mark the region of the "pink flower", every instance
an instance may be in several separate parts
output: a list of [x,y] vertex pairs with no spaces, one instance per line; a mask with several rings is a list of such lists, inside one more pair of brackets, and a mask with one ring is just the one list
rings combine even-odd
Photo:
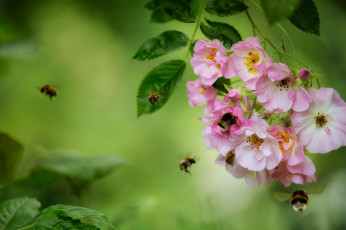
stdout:
[[264,74],[267,68],[272,62],[271,58],[267,55],[263,48],[262,48],[258,38],[256,37],[248,37],[245,41],[241,41],[233,45],[230,50],[235,52],[231,56],[231,61],[236,73],[242,80],[246,82],[246,86],[251,90],[255,90],[256,86],[256,82],[258,78]]
[[316,170],[315,171],[315,167],[313,163],[309,158],[305,156],[304,161],[300,163],[297,165],[292,166],[287,164],[287,160],[280,163],[278,167],[271,171],[273,179],[278,180],[280,180],[285,186],[286,187],[290,186],[292,182],[296,184],[300,184],[305,185],[306,182],[316,182],[316,179],[314,175]]
[[231,134],[231,144],[235,147],[236,157],[236,162],[243,167],[248,169],[252,171],[261,171],[265,169],[270,170],[278,166],[282,158],[282,153],[279,145],[275,138],[267,132],[269,125],[263,120],[259,118],[247,120],[244,126]]
[[311,102],[311,99],[307,92],[300,86],[293,86],[294,80],[295,80],[289,68],[285,64],[281,63],[274,63],[269,66],[265,75],[261,77],[257,80],[256,85],[255,96],[257,96],[258,102],[266,109],[278,113],[287,111],[292,108],[294,110],[298,111],[302,111],[306,110]]
[[310,153],[328,153],[329,151],[337,149],[346,144],[346,121],[345,117],[346,111],[346,104],[335,90],[331,88],[320,88],[319,90],[309,87],[308,92],[312,99],[312,102],[309,108],[303,112],[293,112],[291,116],[292,125],[295,127],[298,137],[301,142]]
[[301,69],[298,73],[298,77],[302,80],[307,80],[309,78],[311,73],[310,70],[306,69]]
[[214,130],[214,133],[220,133],[225,136],[229,138],[229,134],[239,129],[245,122],[245,118],[240,104],[238,103],[227,106],[228,103],[216,99],[214,102],[214,110],[213,114],[209,116],[202,117],[199,119],[205,122],[213,122],[214,125],[212,126]]
[[235,160],[231,165],[228,159],[230,154],[234,154],[234,151],[229,151],[225,156],[220,154],[218,156],[214,163],[216,163],[222,166],[225,166],[226,170],[230,173],[236,178],[245,178],[246,183],[250,186],[252,186],[264,184],[269,184],[272,180],[270,172],[271,171],[265,170],[259,172],[251,171],[242,167]]
[[205,145],[208,149],[212,149],[216,148],[219,153],[224,155],[231,149],[233,149],[232,143],[230,142],[229,137],[225,136],[217,127],[217,124],[213,123],[215,124],[209,124],[205,126],[202,135],[204,137],[205,141]]
[[236,75],[233,70],[229,61],[226,50],[220,41],[216,40],[216,39],[211,42],[206,42],[202,40],[198,40],[194,48],[195,54],[194,52],[193,57],[190,62],[194,69],[194,73],[200,77],[203,84],[211,86],[218,78],[223,76],[226,78],[230,78]]
[[283,155],[282,157],[282,161],[287,161],[287,164],[291,166],[299,164],[304,161],[304,153],[302,144],[297,140],[296,134],[293,128],[288,128],[280,127],[278,124],[274,124],[268,131],[270,134],[276,138],[279,144],[281,151]]
[[206,103],[210,103],[214,100],[216,99],[217,91],[216,89],[211,86],[206,86],[202,84],[200,79],[196,79],[195,81],[188,81],[186,84],[188,93],[187,94],[189,99],[189,103],[191,107],[193,107],[197,105],[202,105]]

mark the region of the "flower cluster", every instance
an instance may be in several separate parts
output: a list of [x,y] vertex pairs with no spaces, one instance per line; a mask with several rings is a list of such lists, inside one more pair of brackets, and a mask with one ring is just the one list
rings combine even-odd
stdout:
[[[331,88],[308,88],[306,83],[311,81],[310,73],[308,69],[293,71],[283,63],[274,63],[262,47],[257,37],[252,37],[234,44],[228,52],[218,39],[211,42],[199,40],[194,47],[194,53],[191,63],[194,69],[194,73],[200,77],[194,81],[187,82],[188,98],[191,106],[207,104],[203,113],[207,115],[199,119],[206,123],[202,133],[207,148],[217,150],[219,154],[215,162],[223,167],[236,178],[244,178],[250,186],[270,183],[272,179],[281,181],[286,187],[294,183],[303,185],[307,182],[316,182],[315,173],[315,166],[306,153],[327,153],[340,147],[346,145],[346,121],[343,117],[346,112],[346,104],[336,91]],[[221,93],[223,99],[217,97],[218,91],[215,82],[222,77],[229,79],[239,77],[241,82],[236,87],[232,84],[224,85],[228,93]]]

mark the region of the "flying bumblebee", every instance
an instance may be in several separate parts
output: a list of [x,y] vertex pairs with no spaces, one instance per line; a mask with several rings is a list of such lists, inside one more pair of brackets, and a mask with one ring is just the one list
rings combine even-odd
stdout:
[[53,98],[51,97],[56,97],[58,94],[57,90],[52,86],[50,85],[46,85],[40,88],[40,92],[45,94],[48,95],[51,100]]
[[184,170],[185,172],[190,174],[190,172],[188,170],[189,167],[191,167],[191,165],[196,163],[195,159],[194,158],[186,157],[180,162],[179,166],[180,170]]
[[228,152],[225,157],[225,162],[229,165],[233,166],[233,164],[235,160],[235,152],[232,150]]
[[136,97],[143,100],[148,100],[149,103],[153,106],[157,103],[158,103],[160,98],[163,98],[167,96],[166,94],[160,94],[156,92],[152,92],[150,93],[148,94],[150,95],[139,95]]
[[227,131],[227,133],[230,129],[231,125],[236,124],[238,119],[239,118],[230,113],[227,113],[222,116],[222,117],[218,122],[218,126],[221,131]]
[[289,199],[294,211],[298,211],[301,213],[307,207],[309,199],[309,195],[317,195],[321,193],[322,193],[326,186],[327,185],[323,185],[316,189],[316,191],[308,192],[303,191],[305,190],[296,190],[291,194],[280,192],[278,192],[274,193],[275,198],[281,201],[285,201]]

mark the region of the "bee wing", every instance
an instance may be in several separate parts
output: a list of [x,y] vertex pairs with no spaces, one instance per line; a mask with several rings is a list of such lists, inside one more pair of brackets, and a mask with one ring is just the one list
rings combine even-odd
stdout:
[[325,189],[327,185],[325,184],[322,185],[318,187],[314,190],[308,193],[308,195],[317,195],[322,193]]
[[288,200],[291,196],[291,194],[280,192],[275,192],[274,195],[275,198],[280,201],[284,201]]
[[159,94],[159,97],[161,98],[165,98],[169,95],[167,94]]
[[148,99],[148,95],[137,95],[137,98],[143,101],[147,101]]

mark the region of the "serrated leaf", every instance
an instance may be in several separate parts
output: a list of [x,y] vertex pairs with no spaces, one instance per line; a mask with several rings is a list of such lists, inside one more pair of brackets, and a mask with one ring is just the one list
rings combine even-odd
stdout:
[[152,113],[164,106],[167,101],[175,88],[176,84],[179,82],[182,77],[186,64],[183,60],[172,60],[163,63],[153,69],[146,75],[138,89],[138,95],[147,95],[152,92],[156,92],[166,96],[159,99],[159,102],[152,106],[148,101],[144,101],[137,98],[137,116],[139,117],[144,114],[148,113]]
[[174,19],[166,13],[163,9],[158,8],[158,9],[153,10],[151,15],[150,22],[155,23],[165,23]]
[[211,21],[207,19],[205,19],[209,26],[208,26],[203,23],[201,23],[200,27],[202,32],[205,36],[211,40],[216,39],[217,39],[224,45],[226,49],[228,49],[234,44],[242,40],[240,33],[232,26],[228,24],[219,22]]
[[297,27],[299,29],[305,32],[314,34],[319,35],[320,35],[320,21],[319,14],[317,8],[312,0],[301,0],[301,1],[297,8],[289,19],[291,23]]
[[180,0],[151,0],[150,2],[146,3],[145,7],[151,10],[155,10],[159,8],[163,10],[167,14],[171,17],[179,21],[185,22],[188,23],[192,23],[195,21],[195,17],[194,13],[191,8],[188,1]]
[[139,60],[143,61],[150,60],[154,58],[158,57],[176,50],[180,49],[184,47],[188,44],[189,38],[183,33],[179,31],[175,31],[174,30],[170,31],[166,31],[155,37],[148,40],[142,45],[134,56],[133,58]]
[[244,3],[238,0],[210,0],[207,4],[205,9],[208,13],[222,17],[230,16],[235,14],[240,13],[248,8]]
[[212,86],[220,92],[225,93],[227,94],[228,92],[227,88],[224,86],[226,85],[230,86],[231,84],[231,83],[230,79],[227,79],[223,77],[221,77],[216,80]]
[[5,201],[0,204],[0,229],[5,230],[15,230],[30,221],[39,213],[39,209],[41,205],[36,199],[32,198],[24,197],[20,197],[22,198],[18,198]]
[[41,211],[39,215],[33,220],[31,225],[24,229],[45,229],[49,230],[64,229],[80,229],[84,230],[105,229],[112,228],[112,227],[107,218],[103,213],[98,211],[82,207],[66,205],[62,205],[58,204],[49,207]]
[[0,133],[0,183],[7,183],[14,175],[21,159],[24,151],[23,147],[20,143],[13,139],[11,137],[4,133]]
[[262,7],[265,13],[269,23],[272,24],[275,22],[288,17],[292,15],[295,10],[298,6],[300,0],[274,0],[276,1],[270,0],[261,0]]

